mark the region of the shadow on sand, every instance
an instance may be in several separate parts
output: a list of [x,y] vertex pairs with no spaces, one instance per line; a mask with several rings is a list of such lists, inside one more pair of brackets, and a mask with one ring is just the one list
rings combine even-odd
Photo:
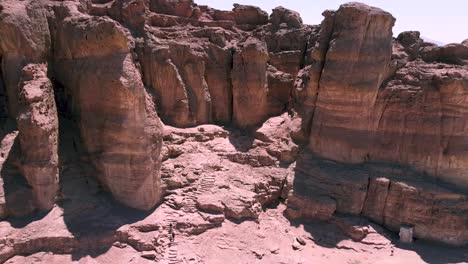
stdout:
[[94,169],[87,157],[83,148],[78,129],[72,120],[60,118],[60,143],[59,147],[61,190],[62,199],[58,202],[58,206],[62,208],[64,221],[68,229],[78,241],[91,241],[91,247],[95,250],[83,249],[80,248],[72,254],[72,260],[78,260],[88,255],[95,257],[107,251],[115,241],[116,230],[124,225],[136,222],[147,217],[152,212],[144,212],[124,206],[114,200],[108,192],[104,191],[96,179],[96,174]]
[[[334,186],[339,177],[346,176],[348,181],[353,180],[347,184],[354,184],[353,182],[358,180],[362,177],[357,177],[367,168],[362,165],[344,165],[338,164],[338,168],[329,168],[329,166],[336,166],[329,162],[315,161],[309,160],[313,154],[306,151],[299,155],[309,155],[302,162],[307,164],[301,164],[301,158],[299,156],[294,173],[294,181],[292,185],[294,192],[303,196],[317,195],[321,188],[341,188]],[[377,233],[391,242],[391,247],[412,251],[419,255],[424,262],[439,264],[446,263],[464,263],[468,262],[468,246],[462,247],[451,247],[446,245],[428,242],[416,239],[412,244],[404,244],[399,242],[398,234],[368,220],[364,217],[360,215],[351,217],[357,219],[360,224],[354,225],[363,227],[372,225]],[[310,221],[298,220],[290,220],[291,225],[297,227],[302,225],[317,245],[329,248],[334,248],[338,246],[341,241],[352,239],[346,234],[335,224],[331,222]],[[392,169],[392,173],[400,173],[404,174],[417,173],[406,167],[403,168],[397,167]],[[435,182],[439,186],[443,186],[455,191],[460,191],[454,186],[449,186],[443,183]],[[401,174],[397,177],[403,177]],[[325,178],[322,177],[328,174]]]
[[[109,250],[116,240],[116,230],[127,224],[134,223],[147,217],[152,212],[144,212],[123,206],[117,202],[106,192],[100,186],[95,177],[94,171],[84,153],[78,131],[73,121],[65,118],[60,118],[59,144],[60,190],[57,199],[57,207],[51,210],[62,210],[62,217],[67,229],[77,242],[71,259],[75,261],[87,256],[96,257]],[[18,170],[19,150],[17,139],[4,163],[1,173],[4,183],[4,188],[7,208],[16,212],[27,214],[27,216],[10,217],[6,219],[14,228],[22,228],[34,222],[43,220],[50,212],[36,212],[31,214],[34,208],[31,188]],[[16,129],[14,125],[8,129],[4,129],[3,137]]]
[[8,119],[3,119],[1,122],[1,134],[0,136],[2,144],[2,156],[3,162],[0,173],[3,183],[3,189],[5,198],[5,202],[9,213],[12,217],[6,219],[13,227],[18,228],[24,227],[30,223],[41,219],[47,214],[43,213],[32,214],[35,209],[32,190],[24,176],[19,172],[18,167],[20,163],[20,159],[19,140],[16,131],[16,126],[14,120]]

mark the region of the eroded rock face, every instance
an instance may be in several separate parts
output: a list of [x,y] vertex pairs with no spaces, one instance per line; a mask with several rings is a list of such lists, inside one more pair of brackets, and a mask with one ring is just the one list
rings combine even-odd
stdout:
[[267,118],[266,101],[268,91],[267,74],[266,72],[267,68],[268,55],[266,43],[250,38],[243,43],[239,51],[235,53],[234,59],[233,76],[233,106],[235,110],[233,117],[234,123],[242,127],[247,127],[256,125]]
[[50,42],[50,36],[46,18],[44,5],[36,1],[4,1],[1,3],[0,18],[0,49],[1,65],[6,93],[8,97],[8,108],[10,117],[15,118],[18,106],[18,86],[21,75],[21,69],[29,63],[45,62],[49,54]]
[[373,143],[369,153],[371,159],[391,161],[410,165],[433,176],[455,184],[468,186],[468,180],[464,172],[466,164],[465,144],[466,118],[464,107],[466,96],[466,87],[468,87],[468,73],[464,67],[440,64],[426,64],[420,61],[413,61],[397,71],[395,75],[379,93],[375,106],[378,123]]
[[194,4],[192,0],[150,0],[150,10],[159,13],[163,14],[176,16],[188,18],[192,16],[194,7]]
[[[49,62],[48,67],[38,63],[25,69],[18,124],[23,162],[21,168],[33,189],[38,208],[50,209],[56,191],[57,147],[57,119],[54,115],[52,85],[64,118],[78,128],[77,135],[70,136],[69,129],[60,134],[71,152],[62,154],[60,169],[66,175],[60,195],[64,202],[41,222],[30,226],[6,242],[0,238],[0,262],[16,254],[29,254],[45,249],[62,254],[83,249],[81,241],[94,250],[103,240],[130,245],[145,256],[156,256],[169,247],[167,226],[187,235],[196,235],[219,226],[227,220],[260,220],[265,208],[284,201],[284,215],[291,220],[325,220],[337,225],[352,238],[366,243],[367,230],[354,227],[352,221],[341,216],[362,216],[397,232],[402,225],[415,226],[415,237],[455,245],[467,244],[466,152],[465,91],[467,87],[466,43],[438,47],[421,40],[418,32],[405,32],[392,40],[393,17],[385,11],[357,3],[344,4],[336,11],[325,11],[323,24],[316,26],[304,25],[298,13],[281,7],[275,8],[270,16],[258,7],[237,5],[229,12],[196,5],[192,0],[94,0],[90,1],[6,1],[0,5],[0,60],[2,64],[0,83],[4,83],[11,114],[18,102],[9,95],[17,89],[21,69],[29,62]],[[98,184],[78,169],[92,164],[91,173],[122,204],[147,211],[162,202],[143,222],[135,223],[133,216],[115,216],[124,209],[102,210],[112,204],[97,199]],[[28,213],[36,206],[27,202],[19,207],[10,201],[30,197],[28,183],[19,190],[0,189],[0,218]],[[17,132],[9,131],[2,141],[0,163],[2,180],[15,178],[14,166],[13,143]],[[89,227],[91,233],[104,226],[110,231],[98,239],[80,235],[84,222],[96,224]],[[52,218],[61,220],[61,226],[43,231],[38,226]],[[5,237],[15,233],[15,229],[1,223],[0,232]],[[301,250],[306,245],[301,237],[293,246]],[[95,218],[113,219],[103,224]],[[50,239],[53,230],[61,234]],[[120,229],[123,222],[133,223]],[[257,259],[264,253],[255,252]]]
[[415,229],[415,237],[427,240],[437,241],[452,245],[463,245],[467,243],[466,221],[467,195],[452,186],[441,186],[436,180],[430,180],[408,167],[400,167],[390,164],[347,165],[314,157],[310,152],[303,152],[298,159],[294,174],[288,177],[288,194],[286,215],[291,219],[330,220],[337,214],[363,215],[397,233],[402,225],[413,225]]
[[161,125],[155,111],[154,106],[144,88],[140,74],[133,61],[129,46],[131,42],[125,30],[110,18],[94,17],[77,13],[73,13],[57,24],[55,40],[55,67],[57,79],[64,84],[67,92],[71,98],[72,111],[77,117],[84,145],[98,172],[98,177],[102,184],[111,191],[115,198],[126,205],[141,209],[150,209],[160,200],[159,155],[161,144]]
[[21,161],[20,170],[32,187],[34,196],[34,200],[38,208],[42,210],[48,210],[52,208],[55,202],[55,197],[59,187],[58,154],[58,119],[52,83],[48,78],[46,65],[42,64],[28,64],[22,71],[19,89],[19,104],[17,118],[16,117],[19,134],[19,140],[21,152]]
[[361,162],[365,160],[369,143],[368,134],[372,129],[371,118],[373,114],[373,108],[380,86],[384,80],[384,75],[391,58],[391,49],[392,29],[395,19],[387,12],[360,4],[343,4],[334,16],[333,31],[318,85],[318,93],[311,127],[310,148],[321,156],[343,162]]

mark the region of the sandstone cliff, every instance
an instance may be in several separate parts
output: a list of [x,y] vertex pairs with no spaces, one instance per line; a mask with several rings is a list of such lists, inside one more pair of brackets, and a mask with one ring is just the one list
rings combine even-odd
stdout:
[[[280,200],[286,204],[285,215],[292,220],[323,220],[340,223],[343,214],[365,217],[396,232],[403,225],[414,226],[416,237],[456,245],[468,245],[468,157],[467,152],[468,42],[440,47],[423,41],[417,32],[405,32],[392,39],[393,16],[383,10],[358,3],[343,4],[336,11],[326,10],[321,25],[305,25],[297,12],[280,7],[273,9],[271,15],[256,7],[236,4],[231,11],[218,10],[186,0],[14,1],[0,1],[0,107],[2,120],[0,218],[21,215],[39,209],[63,215],[64,223],[55,229],[70,246],[65,250],[45,233],[30,229],[17,233],[5,224],[0,231],[13,237],[0,248],[0,262],[16,254],[30,254],[48,247],[60,253],[81,249],[80,240],[71,230],[94,213],[100,215],[108,204],[97,201],[102,187],[123,205],[147,211],[160,204],[148,219],[158,218],[158,228],[175,221],[175,228],[189,234],[197,234],[218,226],[226,219],[258,219],[264,208]],[[141,223],[117,231],[125,221],[119,218],[110,224],[115,233],[105,239],[128,243],[143,252],[153,244],[140,237],[142,233],[155,232],[155,224]],[[34,234],[34,247],[11,247],[23,243],[30,231]],[[54,207],[57,200],[63,211],[71,211],[71,218]],[[89,203],[93,205],[89,215],[81,215]],[[80,198],[83,193],[93,202]]]
[[52,83],[47,77],[47,71],[44,65],[37,65],[31,64],[22,69],[22,76],[20,80],[17,124],[19,132],[19,140],[21,152],[21,162],[20,169],[22,173],[33,188],[34,198],[39,209],[48,210],[52,208],[55,202],[55,196],[59,186],[58,163],[58,122],[57,111],[55,103]]

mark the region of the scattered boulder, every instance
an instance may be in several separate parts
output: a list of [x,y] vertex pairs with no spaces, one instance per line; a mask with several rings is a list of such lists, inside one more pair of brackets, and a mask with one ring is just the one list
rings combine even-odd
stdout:
[[274,8],[270,17],[270,20],[273,25],[273,26],[278,27],[283,23],[287,25],[287,27],[294,28],[298,28],[302,27],[302,20],[299,13],[285,8],[280,6],[275,8]]
[[263,25],[268,23],[268,13],[267,13],[259,8],[254,6],[235,4],[234,3],[233,13],[234,19],[236,23],[236,24],[243,25],[245,24],[250,25]]
[[151,11],[163,14],[177,16],[187,18],[191,17],[194,11],[194,5],[193,0],[150,0],[150,9]]

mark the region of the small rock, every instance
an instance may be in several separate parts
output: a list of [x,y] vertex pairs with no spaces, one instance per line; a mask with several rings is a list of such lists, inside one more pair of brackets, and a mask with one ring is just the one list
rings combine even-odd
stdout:
[[151,260],[154,260],[156,257],[156,255],[154,251],[145,251],[141,253],[141,257],[144,258]]
[[295,238],[292,245],[292,248],[295,250],[299,250],[303,247],[302,246]]
[[296,236],[296,241],[300,244],[304,246],[305,244],[306,246],[306,242],[302,237],[298,236],[297,238]]
[[118,248],[123,248],[127,247],[127,245],[118,241],[116,242],[112,245]]
[[264,256],[266,254],[258,250],[251,250],[254,255],[255,255],[257,259],[262,259]]
[[280,251],[279,247],[273,247],[269,249],[272,254],[279,254],[279,249]]

